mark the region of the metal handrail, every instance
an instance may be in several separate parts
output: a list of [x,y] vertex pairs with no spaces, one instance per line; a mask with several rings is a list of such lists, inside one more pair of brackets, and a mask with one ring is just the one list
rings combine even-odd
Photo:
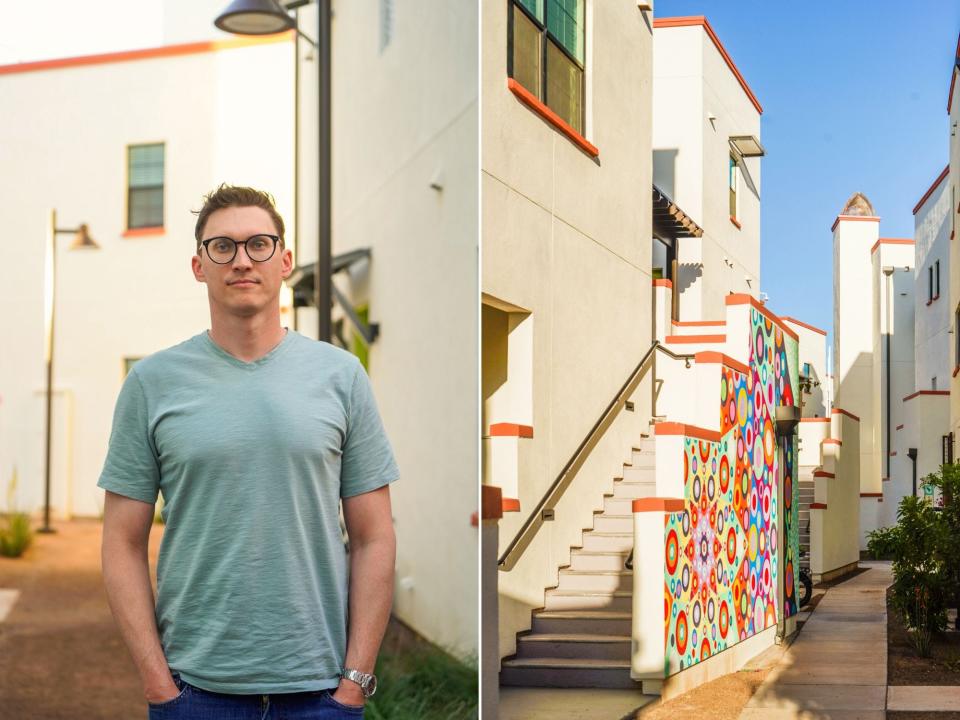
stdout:
[[524,549],[529,541],[543,523],[543,511],[553,501],[556,494],[579,469],[601,433],[610,424],[616,411],[623,407],[627,396],[632,393],[640,378],[646,365],[658,350],[674,359],[685,360],[688,368],[693,355],[683,355],[674,353],[654,340],[626,381],[589,431],[541,499],[525,521],[498,561],[498,566],[508,571],[512,569],[518,558],[522,542]]

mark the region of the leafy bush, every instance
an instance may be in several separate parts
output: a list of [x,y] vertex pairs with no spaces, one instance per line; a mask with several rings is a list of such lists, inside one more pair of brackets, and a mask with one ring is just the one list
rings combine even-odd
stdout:
[[897,526],[887,528],[880,528],[867,533],[868,542],[867,547],[868,552],[873,559],[878,560],[892,560],[899,540],[899,530]]
[[30,519],[26,513],[13,513],[6,516],[6,527],[0,527],[0,555],[8,557],[20,557],[26,550],[33,540],[33,532],[30,527]]
[[[939,512],[940,519],[939,526],[940,536],[937,543],[939,556],[942,561],[948,595],[949,605],[960,609],[960,463],[942,465],[939,472],[927,476],[924,481],[940,491],[942,502]],[[957,615],[956,628],[960,631],[960,614]]]
[[399,653],[381,653],[376,670],[381,687],[374,696],[367,701],[365,716],[370,720],[420,720],[427,717],[433,720],[465,720],[478,717],[478,668],[470,664],[466,664],[437,648],[424,643],[419,647]]
[[[0,555],[8,557],[18,557],[22,555],[32,542],[33,533],[30,527],[30,519],[26,513],[10,512],[4,519],[4,526],[0,526]],[[7,507],[12,508],[18,480],[16,467],[7,488]]]

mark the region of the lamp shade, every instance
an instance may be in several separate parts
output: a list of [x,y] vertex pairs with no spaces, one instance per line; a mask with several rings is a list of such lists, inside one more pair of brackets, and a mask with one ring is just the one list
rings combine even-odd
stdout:
[[226,32],[244,35],[264,35],[278,33],[295,27],[294,19],[288,15],[276,0],[234,0],[214,21],[215,26]]
[[90,235],[87,224],[81,224],[77,231],[73,242],[70,247],[71,250],[84,249],[99,249],[100,246],[96,243]]

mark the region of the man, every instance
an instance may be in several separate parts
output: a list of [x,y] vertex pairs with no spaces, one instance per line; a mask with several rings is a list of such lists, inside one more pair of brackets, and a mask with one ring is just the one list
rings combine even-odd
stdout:
[[[353,355],[281,327],[279,305],[281,282],[292,272],[292,252],[284,246],[284,225],[269,195],[254,189],[224,185],[206,197],[196,223],[197,254],[191,258],[194,277],[207,285],[212,329],[139,361],[126,378],[117,401],[108,453],[98,485],[106,490],[102,555],[104,579],[112,611],[141,678],[151,718],[292,718],[362,717],[365,696],[375,690],[374,664],[391,608],[395,551],[388,484],[399,474],[362,366]],[[156,606],[149,577],[147,547],[158,492],[163,492],[165,527],[158,561]],[[339,521],[340,500],[350,542],[348,591],[346,556]]]

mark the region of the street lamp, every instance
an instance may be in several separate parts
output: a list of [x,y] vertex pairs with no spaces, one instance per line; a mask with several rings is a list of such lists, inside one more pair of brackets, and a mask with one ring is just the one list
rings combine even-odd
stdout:
[[71,250],[90,249],[99,249],[99,245],[90,237],[87,224],[82,224],[75,229],[57,228],[56,210],[51,210],[47,233],[47,245],[45,275],[45,314],[46,336],[45,350],[46,370],[46,425],[44,526],[37,531],[43,533],[52,533],[56,531],[50,526],[50,495],[51,485],[53,373],[55,316],[56,306],[56,236],[62,234],[72,234],[76,237],[70,247]]
[[[318,244],[316,270],[314,278],[314,297],[318,315],[318,339],[329,342],[331,337],[332,274],[331,239],[331,0],[315,0],[318,7],[318,34],[316,43],[301,32],[296,19],[288,14],[288,10],[294,10],[308,4],[313,0],[292,0],[281,5],[277,0],[234,0],[214,21],[215,26],[226,32],[244,35],[266,35],[292,29],[311,43],[318,51],[319,129],[318,151],[319,171],[318,204]],[[299,80],[294,92],[299,93]],[[295,205],[299,205],[299,198],[295,197]]]

